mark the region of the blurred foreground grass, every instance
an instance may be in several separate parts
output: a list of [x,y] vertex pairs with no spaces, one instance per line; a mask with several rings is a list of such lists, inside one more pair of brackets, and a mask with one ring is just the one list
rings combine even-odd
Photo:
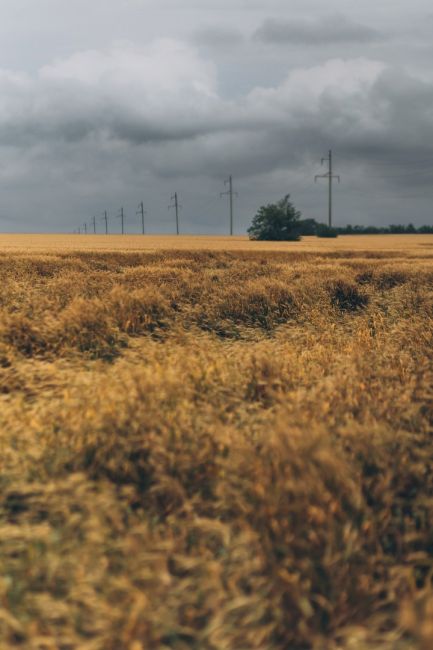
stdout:
[[187,649],[204,650],[274,650],[302,648],[400,649],[433,647],[433,530],[432,377],[433,259],[398,252],[224,252],[220,251],[90,252],[11,252],[0,255],[0,484],[0,648],[107,650]]

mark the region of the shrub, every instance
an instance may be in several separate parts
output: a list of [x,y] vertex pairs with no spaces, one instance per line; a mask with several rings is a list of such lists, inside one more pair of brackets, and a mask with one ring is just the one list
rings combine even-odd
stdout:
[[269,204],[260,208],[254,218],[251,226],[248,231],[251,240],[260,240],[296,241],[300,240],[300,229],[299,222],[301,213],[295,209],[293,205],[290,201],[290,195],[286,195],[283,199],[274,204]]
[[322,224],[317,224],[316,231],[316,236],[322,238],[337,238],[338,236],[338,231],[335,229],[325,224],[320,223]]

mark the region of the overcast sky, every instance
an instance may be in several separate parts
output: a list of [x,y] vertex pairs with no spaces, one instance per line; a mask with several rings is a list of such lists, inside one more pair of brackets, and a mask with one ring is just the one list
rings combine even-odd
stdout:
[[319,160],[333,148],[335,172],[341,176],[341,184],[335,186],[335,224],[433,223],[433,7],[428,0],[363,0],[328,0],[301,0],[0,0],[0,231],[71,231],[108,209],[111,230],[119,230],[118,211],[124,205],[128,233],[139,230],[138,203],[144,201],[149,232],[173,232],[174,214],[166,209],[175,190],[183,207],[180,218],[182,232],[222,233],[228,230],[228,201],[219,197],[225,179],[232,173],[238,196],[235,205],[236,231],[244,233],[258,207],[288,194],[304,216],[327,221],[327,182],[314,183],[314,175],[326,172]]

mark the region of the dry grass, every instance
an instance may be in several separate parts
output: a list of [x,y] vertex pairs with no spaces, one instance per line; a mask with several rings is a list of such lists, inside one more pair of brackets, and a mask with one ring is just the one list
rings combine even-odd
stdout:
[[0,482],[0,648],[111,650],[283,650],[304,648],[373,650],[430,649],[433,645],[433,533],[432,378],[433,261],[426,246],[406,252],[328,250],[254,251],[9,251],[0,256]]
[[55,253],[62,251],[149,251],[174,250],[193,251],[205,250],[218,251],[266,251],[273,252],[277,251],[328,252],[344,253],[351,256],[355,250],[372,257],[381,250],[393,255],[400,254],[427,257],[433,257],[433,235],[355,235],[341,236],[336,239],[323,239],[311,236],[305,237],[299,242],[280,242],[250,241],[247,236],[183,235],[179,236],[169,235],[83,235],[61,234],[50,235],[42,234],[0,234],[0,250],[28,252],[33,251],[51,251]]

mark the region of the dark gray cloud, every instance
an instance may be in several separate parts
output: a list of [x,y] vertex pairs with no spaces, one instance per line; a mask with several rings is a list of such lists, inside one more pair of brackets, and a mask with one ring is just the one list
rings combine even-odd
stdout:
[[[332,17],[311,19],[323,15],[323,3],[317,0],[263,2],[246,0],[96,0],[90,5],[82,0],[41,0],[36,11],[33,0],[4,0],[0,35],[6,70],[0,70],[0,229],[40,230],[68,230],[108,208],[113,229],[120,226],[114,215],[123,204],[129,232],[140,229],[135,213],[140,199],[147,204],[150,231],[173,231],[173,215],[166,210],[171,194],[178,190],[183,204],[182,229],[224,232],[227,225],[227,204],[218,198],[224,178],[233,173],[239,195],[235,210],[238,232],[246,229],[256,208],[289,192],[305,215],[320,218],[326,209],[326,186],[312,182],[329,147],[334,148],[336,171],[343,179],[334,196],[337,222],[385,223],[409,220],[419,223],[431,220],[433,195],[433,79],[427,54],[431,49],[427,18],[431,11],[428,0],[414,0],[409,9],[405,0],[366,1],[350,8],[346,0],[331,0]],[[267,44],[290,43],[290,56],[282,56],[282,49]]]
[[272,18],[266,19],[253,36],[257,40],[269,44],[317,45],[351,43],[370,43],[384,40],[384,35],[376,29],[350,20],[342,15],[330,15],[316,19],[290,20],[290,21]]
[[[161,208],[167,201],[163,187],[169,192],[179,189],[186,198],[193,224],[203,218],[203,229],[209,229],[222,208],[218,202],[203,216],[199,209],[207,196],[218,195],[219,183],[230,172],[243,188],[244,224],[246,228],[254,204],[274,198],[266,193],[279,184],[281,194],[290,190],[298,191],[301,208],[320,219],[318,188],[313,188],[313,174],[319,170],[315,162],[332,145],[344,184],[353,187],[349,196],[356,197],[356,187],[369,187],[364,203],[371,201],[372,187],[377,189],[378,205],[402,193],[402,187],[408,185],[418,193],[430,189],[433,165],[433,127],[433,83],[371,59],[330,60],[321,65],[293,70],[277,87],[259,87],[237,100],[222,99],[216,91],[213,69],[183,45],[166,42],[157,47],[157,59],[165,61],[166,79],[147,73],[134,87],[135,93],[120,92],[129,86],[122,71],[127,67],[152,70],[149,51],[132,51],[127,47],[96,54],[79,55],[80,65],[87,59],[85,76],[74,60],[60,62],[36,78],[3,78],[0,120],[0,146],[7,164],[0,168],[0,189],[6,202],[24,187],[42,216],[40,222],[49,224],[53,208],[45,206],[65,195],[72,196],[77,210],[94,212],[109,204],[111,213],[129,196],[146,194],[158,229],[170,229],[170,218]],[[348,221],[359,220],[355,207]],[[174,86],[171,60],[176,67]],[[15,199],[14,210],[24,208]],[[412,221],[425,221],[421,215]],[[193,71],[191,78],[184,68]]]
[[207,26],[195,31],[192,36],[192,41],[201,47],[212,49],[220,49],[224,50],[236,48],[244,42],[244,36],[241,31],[230,27]]

